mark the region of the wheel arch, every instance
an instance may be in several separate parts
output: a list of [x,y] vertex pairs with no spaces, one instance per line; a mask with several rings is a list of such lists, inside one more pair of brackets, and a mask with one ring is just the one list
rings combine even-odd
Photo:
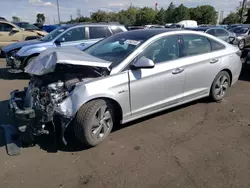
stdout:
[[94,98],[89,100],[85,102],[82,106],[87,104],[88,103],[92,101],[101,99],[109,101],[114,105],[115,109],[115,118],[116,116],[115,120],[118,124],[118,122],[120,123],[122,121],[123,117],[123,111],[121,106],[118,101],[110,97],[96,97],[98,98]]
[[23,63],[23,67],[25,67],[26,66],[29,59],[33,57],[37,56],[41,53],[35,53],[33,54],[32,54],[26,57]]
[[230,85],[231,87],[232,79],[233,79],[231,70],[227,68],[225,68],[221,70],[218,74],[223,71],[227,72],[229,74],[230,78]]
[[212,83],[211,84],[209,92],[210,94],[211,92],[214,80],[216,79],[217,75],[224,71],[228,73],[230,77],[230,85],[231,87],[232,79],[232,74],[231,70],[227,68],[224,68],[218,72],[215,77]]

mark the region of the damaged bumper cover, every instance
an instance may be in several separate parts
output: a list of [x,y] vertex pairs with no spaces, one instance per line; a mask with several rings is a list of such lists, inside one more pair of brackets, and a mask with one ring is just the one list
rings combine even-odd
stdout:
[[11,96],[9,102],[9,107],[11,112],[17,119],[25,121],[29,121],[30,119],[35,118],[35,111],[31,108],[25,108],[23,107],[26,90],[22,91],[15,90],[10,93]]
[[[10,94],[11,96],[9,100],[9,108],[10,112],[15,119],[17,124],[16,128],[21,132],[25,132],[27,129],[32,130],[33,135],[40,136],[38,135],[48,133],[41,129],[45,128],[39,125],[44,124],[35,120],[37,116],[36,112],[37,111],[32,108],[25,108],[24,105],[25,101],[25,97],[27,90],[26,88],[25,90],[21,91],[16,90],[11,92]],[[66,129],[70,123],[72,121],[73,117],[67,117],[55,111],[50,123],[52,123],[54,128],[53,129],[53,135],[55,135],[59,132],[60,137],[64,144],[67,144],[66,139],[65,141],[64,134]],[[20,131],[20,127],[23,129],[25,126],[25,130],[21,130]],[[55,138],[56,139],[57,135]]]

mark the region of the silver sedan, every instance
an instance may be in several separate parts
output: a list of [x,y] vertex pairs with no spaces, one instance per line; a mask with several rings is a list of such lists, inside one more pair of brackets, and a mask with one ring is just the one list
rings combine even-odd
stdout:
[[81,142],[90,146],[95,146],[102,142],[109,134],[114,126],[120,123],[124,124],[133,120],[195,100],[209,96],[215,101],[219,102],[225,97],[230,86],[237,82],[242,68],[241,53],[237,48],[209,34],[192,31],[160,29],[152,29],[148,30],[139,30],[120,33],[103,40],[84,51],[71,48],[61,48],[48,50],[43,53],[24,70],[32,76],[28,89],[24,92],[11,92],[10,106],[16,115],[36,119],[35,124],[29,124],[36,133],[43,133],[47,124],[59,122],[62,137],[67,126],[73,126],[76,136]]

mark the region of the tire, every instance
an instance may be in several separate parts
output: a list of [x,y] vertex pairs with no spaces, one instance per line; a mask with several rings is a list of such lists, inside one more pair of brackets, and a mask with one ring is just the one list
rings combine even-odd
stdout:
[[245,48],[245,40],[243,39],[239,41],[238,44],[239,49],[242,50]]
[[225,71],[223,71],[219,73],[214,80],[214,81],[211,88],[210,95],[214,101],[219,102],[221,102],[226,95],[231,82],[230,75]]
[[[76,138],[83,144],[90,147],[93,147],[99,144],[109,135],[112,130],[113,126],[113,122],[115,122],[115,115],[114,106],[110,101],[102,99],[97,99],[99,100],[94,100],[86,104],[79,109],[74,120],[74,130]],[[106,118],[111,117],[108,119]]]

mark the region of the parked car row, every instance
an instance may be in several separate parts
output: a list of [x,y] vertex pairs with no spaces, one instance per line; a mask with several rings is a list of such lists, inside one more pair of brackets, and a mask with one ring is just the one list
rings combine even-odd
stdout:
[[236,39],[236,34],[228,31],[225,29],[217,27],[198,27],[196,28],[185,28],[188,30],[199,31],[204,32],[219,38],[229,43],[234,44],[238,44],[238,41]]
[[43,51],[50,48],[70,46],[75,46],[82,50],[104,38],[112,35],[117,33],[126,31],[125,27],[121,25],[97,24],[69,24],[71,25],[66,25],[59,28],[46,35],[46,36],[40,39],[16,43],[7,46],[2,49],[6,56],[6,60],[7,66],[17,69],[25,70],[23,69],[28,65]]
[[[219,102],[225,97],[230,86],[234,85],[238,79],[242,68],[241,52],[238,48],[218,38],[207,33],[180,29],[143,29],[125,32],[125,27],[118,25],[82,24],[78,25],[69,25],[58,28],[40,40],[28,41],[7,46],[3,49],[7,56],[8,65],[21,68],[32,77],[28,87],[22,91],[12,91],[10,101],[10,109],[17,119],[19,125],[25,125],[25,131],[33,141],[33,135],[49,134],[56,130],[65,144],[66,142],[64,135],[68,127],[72,126],[75,136],[84,144],[90,146],[96,146],[106,139],[113,127],[120,123],[123,124],[142,117],[192,101],[209,96],[215,101]],[[36,59],[31,59],[38,55]]]
[[45,32],[40,30],[34,26],[25,22],[13,23],[9,22],[5,20],[0,20],[0,49],[5,46],[9,45],[9,44],[27,40],[35,39],[43,37],[48,33]]

